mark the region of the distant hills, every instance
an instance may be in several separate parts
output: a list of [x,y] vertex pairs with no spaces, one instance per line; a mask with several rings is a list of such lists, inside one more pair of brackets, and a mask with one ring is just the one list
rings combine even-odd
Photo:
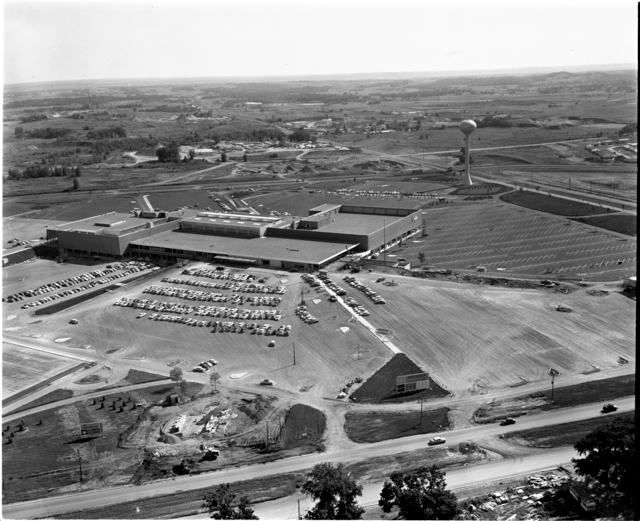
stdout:
[[70,80],[51,82],[44,82],[5,84],[5,91],[19,91],[25,88],[62,89],[85,88],[95,84],[106,85],[118,85],[127,84],[131,87],[149,85],[177,85],[181,83],[192,85],[202,83],[240,83],[263,82],[318,81],[341,81],[364,80],[397,80],[415,78],[436,78],[470,76],[523,75],[558,73],[602,72],[620,70],[637,70],[637,63],[621,63],[619,64],[603,64],[545,67],[529,67],[505,69],[488,69],[437,71],[376,72],[336,74],[301,75],[279,76],[233,76],[178,78],[123,78],[80,80]]

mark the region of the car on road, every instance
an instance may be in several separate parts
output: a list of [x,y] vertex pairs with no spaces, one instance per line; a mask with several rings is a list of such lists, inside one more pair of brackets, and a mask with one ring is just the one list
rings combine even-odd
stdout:
[[272,386],[276,384],[276,382],[272,380],[266,379],[265,379],[260,382],[260,385],[263,385]]
[[428,445],[433,445],[442,444],[446,442],[446,439],[442,437],[435,437],[431,439],[430,439],[428,443]]
[[69,324],[75,325],[78,324],[78,320],[76,319],[71,319],[69,322]]
[[500,423],[501,426],[510,425],[516,423],[515,419],[511,418],[504,418]]
[[613,412],[618,410],[618,408],[616,405],[609,403],[605,405],[604,405],[601,411],[602,413],[606,413]]

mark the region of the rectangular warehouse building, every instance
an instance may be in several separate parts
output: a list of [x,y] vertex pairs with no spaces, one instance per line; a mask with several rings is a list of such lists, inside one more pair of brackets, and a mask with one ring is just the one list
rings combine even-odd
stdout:
[[349,253],[358,252],[379,251],[419,230],[421,223],[419,210],[404,208],[390,208],[349,205],[323,205],[309,210],[309,216],[297,219],[219,212],[139,212],[134,214],[112,213],[58,226],[48,230],[48,239],[57,239],[62,252],[66,254],[146,257],[169,261],[187,258],[205,259],[271,266],[281,268],[318,269]]

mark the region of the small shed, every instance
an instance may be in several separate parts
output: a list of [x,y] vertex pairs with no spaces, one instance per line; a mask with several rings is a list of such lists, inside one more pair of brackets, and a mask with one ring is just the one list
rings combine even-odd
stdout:
[[180,397],[177,393],[172,393],[165,398],[165,405],[176,405],[180,403]]

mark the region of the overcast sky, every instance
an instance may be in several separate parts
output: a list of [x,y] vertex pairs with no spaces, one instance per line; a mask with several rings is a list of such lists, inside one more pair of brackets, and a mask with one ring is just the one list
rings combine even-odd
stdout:
[[283,1],[216,0],[202,1],[60,1],[4,0],[4,83],[113,78],[150,78],[329,74],[336,73],[471,70],[550,66],[588,65],[637,62],[637,4],[635,0],[579,1],[511,0],[507,2],[434,0],[411,1],[309,0]]

